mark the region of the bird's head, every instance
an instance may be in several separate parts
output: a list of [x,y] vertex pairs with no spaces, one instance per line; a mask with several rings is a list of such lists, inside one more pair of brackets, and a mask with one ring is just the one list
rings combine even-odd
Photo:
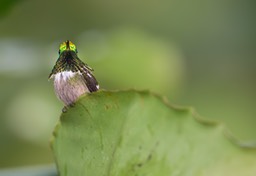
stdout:
[[61,54],[65,51],[72,51],[76,53],[77,53],[77,51],[76,46],[70,41],[68,40],[60,44],[59,50],[59,54]]

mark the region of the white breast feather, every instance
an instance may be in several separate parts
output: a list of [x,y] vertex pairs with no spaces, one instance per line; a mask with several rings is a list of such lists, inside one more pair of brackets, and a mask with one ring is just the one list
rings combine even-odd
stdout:
[[58,73],[54,75],[54,80],[57,81],[61,81],[59,80],[65,81],[73,77],[77,74],[78,74],[78,72],[68,71],[64,71],[59,73]]

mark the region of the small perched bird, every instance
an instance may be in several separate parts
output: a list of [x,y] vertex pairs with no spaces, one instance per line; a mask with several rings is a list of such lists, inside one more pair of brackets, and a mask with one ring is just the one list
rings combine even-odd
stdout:
[[70,41],[68,40],[60,45],[59,52],[59,57],[50,74],[48,79],[53,79],[55,92],[58,98],[68,107],[73,105],[74,103],[82,94],[97,91],[99,87],[98,83],[92,73],[93,69],[79,59],[77,55],[77,50],[75,45]]

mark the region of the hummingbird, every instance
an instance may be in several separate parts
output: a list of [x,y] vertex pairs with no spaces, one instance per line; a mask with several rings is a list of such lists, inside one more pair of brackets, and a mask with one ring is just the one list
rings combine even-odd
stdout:
[[68,40],[60,44],[59,51],[59,56],[48,78],[49,79],[53,79],[54,87],[55,92],[58,98],[65,104],[64,108],[68,107],[73,106],[76,100],[83,94],[97,91],[99,89],[99,85],[96,79],[91,72],[94,70],[78,58],[77,54],[78,52],[76,46],[70,41]]

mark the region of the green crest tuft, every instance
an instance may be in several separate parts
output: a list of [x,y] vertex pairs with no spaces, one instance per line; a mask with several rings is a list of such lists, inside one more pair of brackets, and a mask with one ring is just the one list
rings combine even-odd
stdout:
[[60,44],[59,50],[59,54],[60,54],[64,51],[74,51],[76,54],[77,52],[76,46],[70,41],[68,39],[67,41]]

